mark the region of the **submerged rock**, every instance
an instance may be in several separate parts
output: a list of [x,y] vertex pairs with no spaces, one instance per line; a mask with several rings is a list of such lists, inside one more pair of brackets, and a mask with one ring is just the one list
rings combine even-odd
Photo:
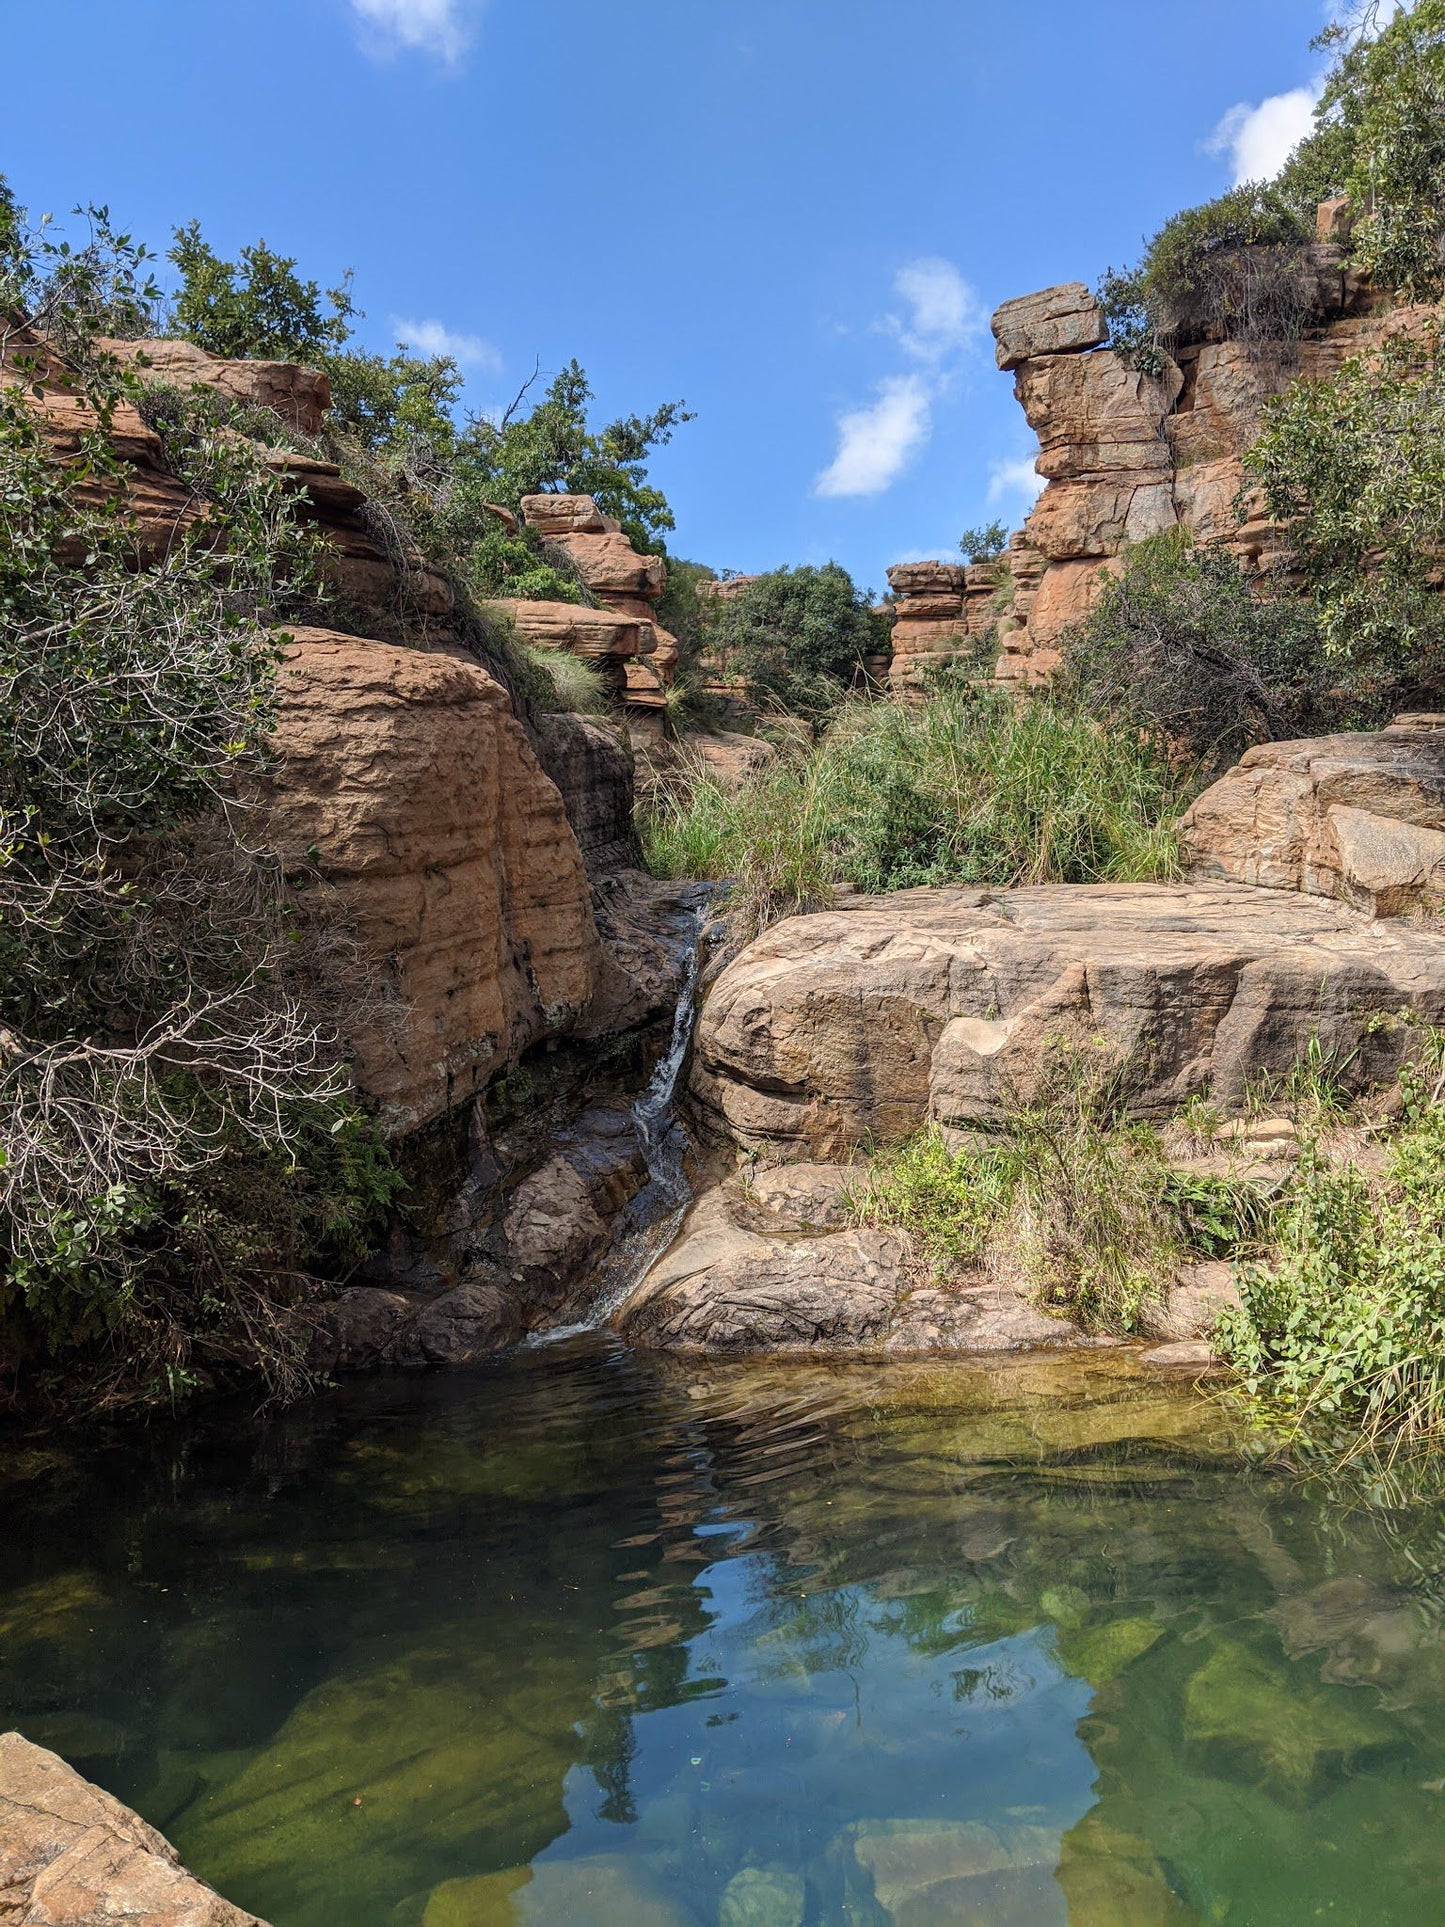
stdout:
[[257,1917],[233,1906],[187,1872],[168,1840],[120,1802],[85,1780],[56,1755],[12,1732],[0,1735],[0,1918],[16,1927],[109,1927],[112,1922],[134,1921],[148,1927],[266,1927]]

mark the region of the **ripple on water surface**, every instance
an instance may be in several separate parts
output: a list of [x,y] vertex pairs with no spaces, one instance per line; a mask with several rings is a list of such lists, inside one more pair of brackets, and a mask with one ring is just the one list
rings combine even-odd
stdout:
[[363,1383],[269,1421],[207,1419],[80,1454],[32,1450],[0,1457],[0,1499],[11,1528],[0,1592],[0,1720],[55,1748],[166,1830],[195,1870],[279,1927],[488,1927],[495,1922],[762,1927],[958,1923],[1414,1923],[1445,1920],[1445,1524],[1424,1513],[1379,1519],[1241,1468],[1209,1404],[1105,1354],[1066,1365],[680,1364],[588,1341],[520,1355],[484,1373]]

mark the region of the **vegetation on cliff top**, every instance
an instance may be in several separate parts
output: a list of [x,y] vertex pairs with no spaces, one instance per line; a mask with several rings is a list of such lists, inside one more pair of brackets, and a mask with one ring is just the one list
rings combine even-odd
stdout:
[[1313,241],[1316,205],[1331,194],[1348,194],[1351,210],[1350,259],[1379,286],[1410,300],[1430,300],[1445,292],[1445,0],[1419,0],[1382,23],[1380,6],[1367,6],[1351,28],[1332,27],[1320,39],[1337,53],[1315,111],[1315,126],[1273,181],[1244,183],[1211,202],[1178,213],[1157,232],[1134,269],[1107,272],[1099,288],[1115,346],[1138,368],[1158,369],[1163,351],[1180,339],[1229,338],[1285,343],[1298,336],[1317,300],[1307,246]]

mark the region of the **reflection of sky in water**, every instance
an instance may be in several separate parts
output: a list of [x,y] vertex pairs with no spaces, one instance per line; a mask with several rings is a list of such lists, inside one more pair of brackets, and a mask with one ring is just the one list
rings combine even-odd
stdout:
[[31,1450],[0,1459],[0,1508],[26,1523],[0,1587],[0,1718],[61,1751],[168,1831],[197,1870],[280,1927],[461,1927],[512,1920],[628,1927],[926,1927],[927,1923],[1360,1923],[1445,1921],[1445,1641],[1439,1632],[1445,1535],[1432,1517],[1375,1520],[1242,1470],[1189,1394],[1134,1379],[1116,1357],[1063,1367],[679,1365],[582,1345],[469,1376],[374,1381],[269,1422],[155,1429],[85,1458]]

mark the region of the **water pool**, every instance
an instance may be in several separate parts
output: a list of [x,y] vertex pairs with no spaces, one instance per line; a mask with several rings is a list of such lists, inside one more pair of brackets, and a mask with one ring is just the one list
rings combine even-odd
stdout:
[[195,1871],[279,1927],[474,1927],[512,1921],[618,1927],[969,1923],[1370,1923],[1445,1922],[1445,1521],[1437,1514],[1381,1515],[1242,1467],[1213,1406],[1106,1353],[1067,1364],[812,1365],[649,1360],[588,1339],[518,1355],[476,1374],[372,1380],[267,1420],[218,1412],[74,1451],[44,1446],[0,1450],[7,1551],[0,1583],[0,1721],[55,1749],[165,1830]]

